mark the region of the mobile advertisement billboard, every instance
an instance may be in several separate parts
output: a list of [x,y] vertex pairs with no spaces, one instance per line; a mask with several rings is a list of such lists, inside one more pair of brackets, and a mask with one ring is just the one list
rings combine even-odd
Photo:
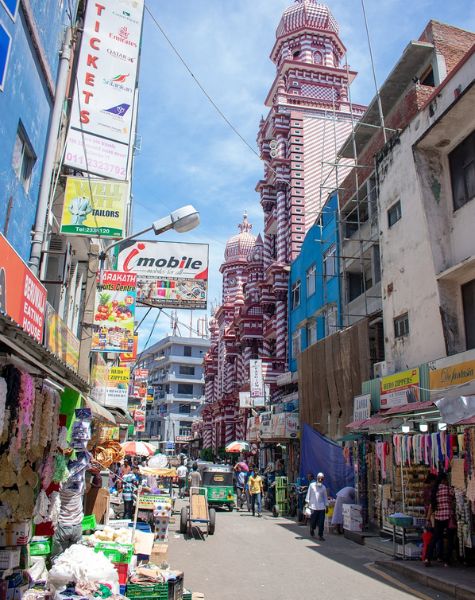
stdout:
[[199,309],[206,309],[207,305],[208,271],[208,260],[209,248],[208,244],[201,244],[151,241],[130,241],[121,245],[119,250],[117,269],[124,272],[135,273],[137,277],[137,303],[141,305],[162,308]]

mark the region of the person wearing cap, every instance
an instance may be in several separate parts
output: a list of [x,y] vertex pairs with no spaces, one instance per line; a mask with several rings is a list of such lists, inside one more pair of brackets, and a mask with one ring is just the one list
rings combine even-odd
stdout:
[[325,519],[325,515],[328,505],[328,500],[327,491],[324,483],[324,473],[319,472],[315,481],[313,481],[309,486],[306,497],[306,505],[311,510],[310,525],[310,530],[311,536],[315,536],[315,530],[318,526],[318,536],[320,541],[325,541],[323,535]]

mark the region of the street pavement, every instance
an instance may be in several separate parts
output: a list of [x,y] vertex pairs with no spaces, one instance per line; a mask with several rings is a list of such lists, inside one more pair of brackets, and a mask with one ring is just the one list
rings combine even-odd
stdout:
[[413,582],[401,579],[377,567],[374,562],[381,559],[380,553],[336,535],[328,534],[324,543],[310,537],[308,528],[286,518],[273,518],[268,512],[261,518],[253,517],[247,512],[218,511],[215,535],[203,539],[195,533],[191,540],[179,533],[179,511],[184,501],[178,501],[175,508],[178,512],[175,525],[170,526],[169,561],[173,568],[183,570],[185,574],[185,586],[196,592],[203,592],[206,600],[305,600],[310,599],[327,600],[372,600],[380,598],[386,600],[405,600],[413,598],[446,600],[450,597]]

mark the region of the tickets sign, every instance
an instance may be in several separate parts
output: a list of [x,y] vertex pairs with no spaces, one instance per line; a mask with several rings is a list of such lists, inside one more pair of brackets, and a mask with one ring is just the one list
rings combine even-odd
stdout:
[[27,266],[2,234],[0,234],[0,312],[6,314],[38,342],[42,343],[45,316],[47,293],[45,288]]

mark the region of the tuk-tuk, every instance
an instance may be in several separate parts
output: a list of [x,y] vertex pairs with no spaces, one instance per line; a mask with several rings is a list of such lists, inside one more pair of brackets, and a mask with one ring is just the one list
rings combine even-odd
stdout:
[[203,467],[202,474],[202,486],[206,488],[207,492],[207,498],[209,506],[226,506],[231,512],[235,505],[234,485],[233,476],[233,471],[232,466],[211,464]]

